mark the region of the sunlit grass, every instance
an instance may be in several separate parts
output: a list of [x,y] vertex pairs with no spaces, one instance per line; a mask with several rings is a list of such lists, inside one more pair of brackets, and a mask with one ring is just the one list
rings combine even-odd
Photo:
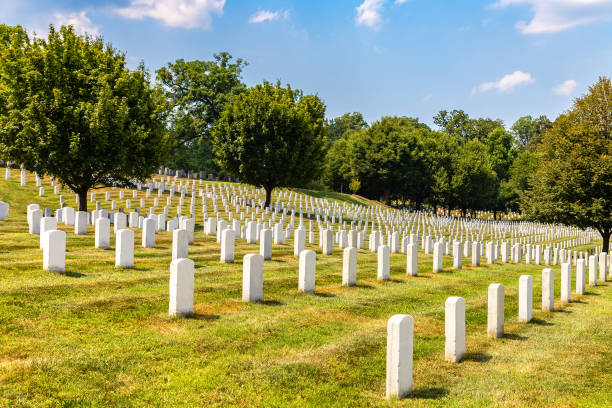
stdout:
[[[273,260],[264,265],[264,302],[253,304],[241,303],[242,255],[258,251],[259,246],[236,240],[236,264],[219,264],[219,244],[202,233],[201,201],[197,202],[196,244],[189,246],[189,257],[195,261],[195,315],[188,319],[167,317],[171,234],[159,232],[154,250],[140,248],[140,231],[136,231],[136,269],[128,270],[114,269],[114,236],[109,250],[95,250],[92,226],[86,236],[74,236],[73,228],[59,224],[67,233],[67,271],[64,275],[43,272],[39,237],[27,234],[25,206],[33,201],[54,209],[59,201],[45,180],[46,197],[39,199],[30,174],[27,188],[20,188],[16,170],[10,183],[0,179],[0,199],[11,204],[11,216],[0,224],[0,406],[341,406],[612,406],[612,292],[608,283],[587,289],[587,295],[571,297],[576,301],[566,306],[557,301],[554,313],[540,312],[542,266],[520,264],[486,265],[454,271],[451,256],[445,256],[443,273],[431,274],[432,257],[419,252],[419,277],[405,276],[405,254],[391,254],[391,282],[376,281],[376,254],[359,251],[357,287],[341,287],[342,253],[336,248],[332,256],[322,256],[318,246],[306,246],[317,251],[317,287],[315,295],[297,293],[297,264],[291,243],[274,246]],[[385,351],[387,318],[396,313],[408,313],[415,317],[414,364],[414,393],[406,400],[385,402]],[[467,303],[467,360],[455,365],[444,361],[444,300],[450,296],[464,296]],[[506,337],[496,340],[486,338],[487,287],[492,282],[505,284]],[[534,320],[530,324],[518,323],[518,279],[523,273],[534,276]],[[559,295],[560,267],[555,269],[556,299]],[[74,205],[74,196],[65,193],[70,205]]]

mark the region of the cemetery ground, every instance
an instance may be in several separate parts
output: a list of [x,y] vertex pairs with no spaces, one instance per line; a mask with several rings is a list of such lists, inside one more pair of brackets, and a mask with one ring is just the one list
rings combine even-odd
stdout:
[[[168,287],[172,234],[161,230],[156,236],[156,248],[140,247],[141,230],[135,230],[135,269],[114,268],[115,238],[111,233],[111,250],[94,249],[94,227],[89,225],[87,235],[75,236],[74,227],[58,223],[58,228],[67,232],[66,273],[43,272],[39,236],[27,234],[26,207],[30,202],[57,209],[59,201],[45,179],[46,197],[40,197],[30,173],[26,187],[20,187],[18,177],[0,183],[0,199],[11,204],[10,216],[0,223],[0,406],[442,406],[612,406],[612,290],[610,282],[600,282],[581,296],[572,292],[572,304],[560,303],[560,265],[552,266],[555,276],[555,312],[540,311],[542,265],[504,264],[469,266],[469,260],[461,270],[452,270],[452,256],[444,256],[444,272],[432,274],[432,256],[419,252],[419,276],[406,276],[406,254],[391,253],[391,281],[381,282],[376,279],[377,254],[359,249],[356,287],[341,287],[342,253],[336,245],[332,256],[323,255],[318,245],[305,245],[317,251],[316,294],[298,293],[298,262],[293,253],[293,238],[283,245],[273,245],[273,259],[264,263],[264,301],[256,303],[242,303],[242,256],[259,251],[259,246],[237,238],[234,264],[219,263],[219,243],[202,233],[202,208],[197,204],[195,244],[189,246],[189,258],[195,262],[194,315],[188,318],[168,318]],[[414,351],[414,390],[405,400],[385,400],[386,325],[389,318],[396,313],[413,315],[415,324]],[[466,301],[466,358],[458,364],[444,362],[444,301],[450,296],[463,296]],[[505,337],[498,339],[487,338],[487,288],[491,282],[505,284]],[[533,276],[533,320],[529,323],[518,322],[518,284],[520,274]],[[74,195],[64,190],[68,204],[74,206]]]

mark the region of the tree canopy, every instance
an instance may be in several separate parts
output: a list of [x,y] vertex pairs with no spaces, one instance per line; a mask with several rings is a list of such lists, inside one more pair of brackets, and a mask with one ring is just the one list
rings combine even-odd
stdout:
[[7,161],[12,161],[40,174],[51,174],[79,195],[79,210],[87,210],[87,190],[100,185],[129,185],[150,176],[164,161],[167,150],[165,123],[166,102],[161,92],[151,87],[149,76],[142,65],[136,71],[126,68],[125,56],[99,38],[75,35],[72,26],[62,26],[58,31],[51,25],[47,39],[29,38],[22,28],[0,26],[0,127],[0,156]]
[[211,130],[230,98],[234,95],[244,92],[247,88],[241,80],[242,70],[248,64],[240,58],[234,60],[228,52],[215,53],[213,61],[204,61],[200,60],[186,61],[179,59],[157,70],[157,80],[162,86],[170,105],[169,128],[172,145],[172,151],[167,164],[173,168],[214,171],[218,170],[214,160],[212,149]]
[[612,232],[612,84],[609,78],[603,76],[598,82],[590,87],[588,93],[575,101],[571,109],[556,119],[552,127],[544,136],[538,149],[539,165],[530,179],[531,188],[521,208],[529,218],[546,222],[564,223],[582,228],[592,227],[599,231],[603,239],[603,250],[608,252],[610,236]]
[[320,175],[323,161],[325,138],[325,125],[324,121],[325,105],[317,96],[305,95],[300,91],[265,81],[231,98],[213,129],[214,148],[219,165],[230,174],[235,176],[248,183],[263,187],[266,191],[265,206],[269,206],[272,190],[276,187],[303,186]]

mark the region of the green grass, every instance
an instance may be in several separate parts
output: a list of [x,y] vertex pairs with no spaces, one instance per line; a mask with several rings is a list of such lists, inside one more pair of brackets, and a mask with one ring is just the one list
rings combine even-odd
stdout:
[[[94,250],[92,227],[86,236],[74,236],[72,228],[59,224],[67,233],[67,273],[61,274],[44,273],[38,237],[27,234],[25,206],[33,201],[54,208],[58,201],[46,182],[47,197],[37,197],[31,175],[26,188],[19,187],[17,171],[10,182],[0,180],[0,200],[11,203],[11,216],[0,224],[0,406],[325,406],[348,407],[377,406],[612,406],[612,291],[609,282],[587,290],[586,296],[571,295],[575,301],[565,306],[557,300],[555,313],[540,312],[541,265],[498,264],[453,271],[451,257],[444,257],[444,272],[431,274],[432,256],[419,253],[419,277],[406,277],[404,254],[391,254],[391,282],[376,281],[376,254],[358,251],[358,287],[341,288],[341,253],[337,248],[332,256],[324,256],[317,250],[317,294],[297,293],[297,261],[293,256],[292,242],[274,246],[273,260],[264,264],[264,302],[252,304],[241,303],[242,255],[258,251],[258,246],[236,241],[236,264],[219,264],[219,247],[213,238],[203,236],[201,213],[198,217],[195,244],[189,247],[189,257],[195,261],[195,315],[186,319],[167,317],[171,235],[163,232],[156,236],[156,249],[136,248],[135,270],[114,269],[114,236],[109,250]],[[385,367],[386,321],[396,313],[411,314],[415,320],[414,359],[414,393],[403,401],[385,401]],[[448,296],[463,296],[467,303],[467,358],[458,365],[444,362],[444,302]],[[486,338],[487,287],[492,282],[505,284],[506,337],[497,340]],[[528,324],[518,322],[518,279],[523,273],[534,276],[534,320]],[[559,295],[560,267],[555,267],[556,299]]]

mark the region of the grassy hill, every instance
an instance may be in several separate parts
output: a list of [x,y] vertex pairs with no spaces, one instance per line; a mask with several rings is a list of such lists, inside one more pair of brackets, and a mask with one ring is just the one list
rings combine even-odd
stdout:
[[[306,246],[317,251],[316,294],[302,294],[297,291],[298,261],[293,255],[293,241],[273,246],[273,260],[264,264],[264,302],[249,304],[241,302],[242,256],[260,249],[237,239],[235,264],[219,263],[219,246],[213,237],[203,236],[202,205],[197,203],[195,244],[189,246],[189,256],[195,263],[195,315],[185,319],[168,317],[168,284],[172,234],[161,231],[156,237],[156,249],[140,248],[140,230],[136,230],[135,269],[123,270],[114,268],[114,235],[109,250],[95,250],[92,225],[85,236],[74,236],[74,227],[58,224],[67,234],[66,274],[43,272],[39,237],[27,233],[26,207],[30,202],[57,209],[59,201],[45,178],[46,197],[40,197],[31,174],[26,187],[20,187],[16,170],[11,181],[0,180],[0,200],[11,203],[10,217],[0,223],[0,406],[325,406],[348,407],[379,406],[612,406],[612,291],[608,282],[591,289],[583,296],[572,295],[573,303],[562,305],[559,301],[560,266],[555,266],[556,312],[540,312],[542,265],[498,264],[452,270],[452,257],[445,256],[443,273],[431,273],[432,256],[419,252],[419,277],[405,276],[405,254],[391,254],[391,281],[381,282],[376,279],[376,253],[359,250],[357,287],[341,287],[342,253],[336,246],[332,256],[323,256],[317,244]],[[414,393],[403,401],[385,401],[385,368],[386,324],[389,317],[398,313],[412,314],[415,321],[414,358]],[[456,365],[444,361],[444,302],[448,296],[463,296],[466,300],[467,357]],[[486,338],[487,286],[493,282],[505,284],[506,337],[497,340]],[[518,322],[518,280],[522,274],[533,275],[534,320],[527,324]],[[344,195],[301,191],[314,196],[351,204],[364,202]],[[68,204],[74,206],[74,195],[64,191]]]

